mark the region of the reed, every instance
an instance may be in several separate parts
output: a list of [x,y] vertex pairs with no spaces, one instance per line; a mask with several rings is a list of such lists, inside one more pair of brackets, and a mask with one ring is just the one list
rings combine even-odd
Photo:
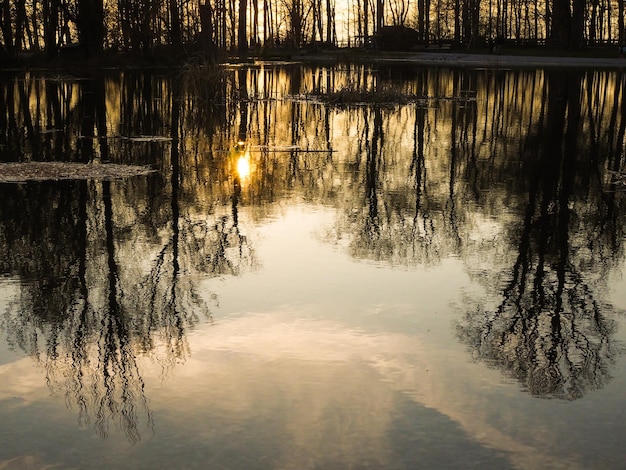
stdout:
[[179,77],[185,90],[192,96],[210,105],[221,105],[225,103],[227,91],[228,74],[224,67],[215,62],[211,57],[205,54],[194,54],[182,65]]
[[422,98],[416,95],[403,92],[390,88],[385,88],[381,90],[362,90],[349,87],[345,87],[336,91],[317,96],[321,101],[334,106],[351,106],[375,104],[382,105],[402,105],[416,102],[421,100]]

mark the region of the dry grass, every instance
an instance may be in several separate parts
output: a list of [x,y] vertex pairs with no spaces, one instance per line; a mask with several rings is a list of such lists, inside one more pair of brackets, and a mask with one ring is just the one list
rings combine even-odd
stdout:
[[207,104],[215,105],[219,105],[224,103],[226,97],[227,81],[227,74],[225,69],[221,66],[212,61],[209,57],[201,55],[194,55],[181,67],[180,78],[185,89],[189,95],[200,99]]
[[337,91],[317,96],[323,102],[335,106],[340,106],[370,105],[372,104],[389,106],[402,105],[418,102],[424,99],[415,95],[409,94],[398,91],[391,88],[385,88],[381,90],[360,90],[349,87],[345,87]]

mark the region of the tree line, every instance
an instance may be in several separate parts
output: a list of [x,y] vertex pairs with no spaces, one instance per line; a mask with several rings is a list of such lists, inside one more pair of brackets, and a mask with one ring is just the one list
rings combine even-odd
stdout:
[[43,52],[52,57],[65,50],[77,50],[89,57],[107,51],[153,54],[161,48],[189,51],[197,50],[241,54],[279,47],[294,49],[309,45],[364,47],[386,26],[403,26],[415,29],[419,43],[427,44],[444,41],[469,48],[495,41],[527,45],[545,44],[557,47],[578,49],[590,45],[622,43],[624,39],[624,0],[490,0],[486,3],[474,0],[282,0],[108,0],[1,0],[0,5],[0,58],[13,59],[25,52]]

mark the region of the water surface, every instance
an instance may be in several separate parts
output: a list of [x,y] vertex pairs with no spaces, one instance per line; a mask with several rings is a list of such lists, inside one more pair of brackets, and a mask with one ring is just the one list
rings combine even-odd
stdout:
[[[114,72],[86,77],[15,74],[1,77],[0,160],[149,164],[156,172],[127,179],[29,182],[0,185],[0,468],[499,468],[621,468],[624,460],[626,365],[624,358],[626,292],[624,280],[624,195],[619,178],[624,165],[624,79],[620,71],[511,71],[342,66],[320,67],[260,64],[217,75],[199,68],[182,73]],[[406,104],[325,103],[325,94],[350,88],[410,97]]]

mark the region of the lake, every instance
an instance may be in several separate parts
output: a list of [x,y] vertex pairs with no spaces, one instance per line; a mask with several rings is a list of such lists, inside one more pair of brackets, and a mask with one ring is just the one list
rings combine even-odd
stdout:
[[0,161],[140,165],[152,172],[127,178],[44,179],[0,183],[0,469],[44,468],[387,469],[623,469],[626,428],[626,210],[625,185],[626,77],[621,70],[447,68],[410,65],[259,63],[214,70],[198,62],[177,71],[107,71],[76,75],[68,71],[13,72],[0,75]]

